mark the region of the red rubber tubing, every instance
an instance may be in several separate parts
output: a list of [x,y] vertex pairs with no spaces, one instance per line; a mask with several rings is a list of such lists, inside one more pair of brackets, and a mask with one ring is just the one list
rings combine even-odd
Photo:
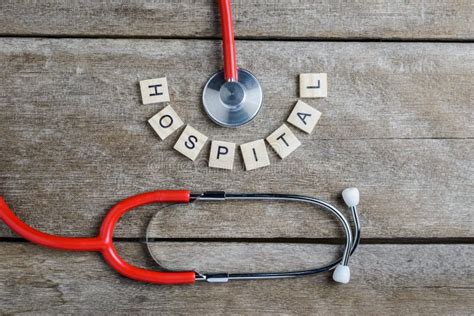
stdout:
[[232,16],[232,8],[230,0],[219,0],[219,9],[221,20],[221,26],[223,47],[224,63],[224,77],[226,81],[238,81],[238,71],[236,57],[236,49],[235,45],[233,25]]
[[164,272],[145,269],[134,266],[128,263],[119,256],[113,244],[113,235],[116,224],[121,217],[127,212],[137,207],[148,204],[157,203],[189,203],[190,199],[190,192],[185,190],[163,190],[144,193],[130,197],[121,201],[111,208],[102,223],[99,236],[92,238],[81,238],[57,236],[41,232],[29,226],[19,219],[12,211],[0,195],[0,219],[18,235],[36,244],[43,246],[61,250],[80,251],[90,251],[101,252],[105,260],[112,268],[125,277],[139,281],[160,284],[187,284],[195,282],[195,272],[191,271],[175,272]]

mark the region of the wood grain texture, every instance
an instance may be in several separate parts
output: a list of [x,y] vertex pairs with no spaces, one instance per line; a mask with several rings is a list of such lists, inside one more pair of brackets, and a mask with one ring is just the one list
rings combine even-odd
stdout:
[[[326,0],[285,1],[277,0],[266,1],[248,0],[233,1],[236,34],[242,38],[301,38],[310,39],[319,38],[354,39],[360,38],[379,39],[431,39],[472,40],[474,33],[474,7],[471,0],[442,1],[432,0],[417,1],[389,0],[340,1]],[[50,0],[46,1],[8,0],[0,3],[0,33],[7,35],[97,36],[186,37],[219,37],[219,19],[216,1],[212,0],[193,1],[189,0],[176,1],[172,0],[150,1],[137,0],[131,1],[114,0],[110,1],[68,1]]]
[[[254,71],[264,88],[264,109],[252,123],[235,131],[213,125],[202,111],[201,90],[209,75],[221,67],[219,19],[215,0],[104,1],[8,0],[0,2],[0,174],[0,192],[19,216],[34,227],[56,234],[87,236],[96,235],[103,216],[115,202],[130,195],[154,189],[176,189],[298,193],[318,196],[342,207],[339,191],[350,185],[361,189],[362,238],[380,239],[393,244],[362,244],[351,259],[352,283],[343,286],[333,283],[329,274],[292,280],[239,282],[218,285],[156,286],[123,279],[106,265],[98,254],[58,252],[7,238],[15,235],[0,222],[0,314],[249,314],[468,315],[474,310],[474,244],[399,244],[422,238],[429,243],[435,238],[460,238],[469,243],[474,235],[472,208],[474,204],[474,149],[473,72],[474,6],[471,0],[442,1],[370,0],[359,1],[303,0],[233,0],[239,66]],[[157,268],[142,241],[147,227],[150,236],[165,241],[148,243],[151,252],[164,266],[174,269],[197,269],[203,272],[234,272],[308,269],[335,259],[342,247],[333,244],[342,234],[336,222],[324,212],[303,204],[236,202],[146,207],[129,214],[119,223],[115,236],[122,237],[116,245],[121,255],[134,264]],[[172,149],[183,128],[161,142],[146,121],[166,105],[142,105],[138,81],[167,76],[172,106],[185,121],[212,139],[240,144],[265,138],[285,121],[298,98],[298,74],[308,72],[329,73],[329,98],[305,101],[323,114],[312,136],[291,128],[304,145],[282,162],[268,145],[271,166],[246,173],[239,151],[233,172],[208,169],[209,143],[194,163]],[[330,244],[314,244],[320,238]]]
[[[474,160],[472,95],[474,59],[471,53],[474,44],[394,43],[317,43],[238,41],[241,66],[251,69],[263,83],[265,98],[264,109],[252,123],[237,130],[221,128],[211,123],[202,111],[200,100],[201,90],[209,74],[220,67],[219,42],[186,40],[27,39],[2,38],[0,42],[0,57],[2,88],[0,102],[0,191],[19,216],[36,227],[50,232],[84,236],[95,234],[106,211],[120,199],[146,190],[186,188],[196,191],[222,189],[229,191],[286,192],[315,195],[340,204],[339,191],[350,185],[358,185],[362,194],[361,209],[365,238],[412,237],[472,237],[474,232],[472,216]],[[163,141],[158,139],[145,121],[161,109],[162,105],[141,105],[138,82],[143,79],[168,76],[172,106],[185,121],[213,139],[243,143],[265,137],[284,122],[297,100],[298,73],[310,71],[329,73],[329,98],[307,102],[324,113],[313,134],[308,135],[293,129],[303,144],[294,155],[282,162],[268,146],[272,166],[245,173],[241,157],[237,154],[235,171],[212,170],[207,167],[208,145],[194,164],[171,148],[182,130]],[[163,236],[180,237],[339,237],[336,227],[327,225],[329,218],[304,208],[249,205],[231,212],[221,207],[212,212],[179,211],[182,217],[166,214],[162,221],[167,223]],[[127,237],[142,237],[148,216],[139,211],[122,222],[116,236]],[[14,236],[5,226],[1,225],[1,236]],[[227,229],[214,225],[216,220],[222,222]],[[192,230],[180,229],[192,226]]]
[[[351,261],[352,279],[348,285],[338,285],[331,281],[329,274],[290,280],[278,280],[243,282],[230,282],[226,284],[200,284],[185,286],[161,286],[138,283],[121,277],[109,268],[97,254],[59,252],[21,243],[2,243],[0,250],[0,303],[3,313],[39,314],[78,313],[95,314],[99,313],[118,314],[136,313],[143,314],[156,313],[171,314],[267,314],[274,313],[297,314],[329,314],[344,315],[356,313],[367,315],[397,315],[404,314],[431,315],[436,314],[465,315],[471,313],[474,308],[474,272],[472,262],[474,246],[470,245],[362,245]],[[120,243],[120,253],[133,262],[148,266],[152,263],[146,260],[140,244],[132,243]],[[301,247],[287,246],[278,246],[289,257],[288,267],[294,267],[300,258],[304,258]],[[175,245],[164,243],[161,247],[165,258],[170,256],[181,261],[190,260],[186,252],[177,255]],[[241,245],[242,252],[237,251],[238,246],[234,245],[228,259],[234,259],[236,266],[249,251],[248,245]],[[320,246],[308,254],[325,257],[328,253],[326,246]],[[205,255],[192,258],[215,264],[209,257],[215,257],[211,252]],[[263,257],[259,260],[265,267],[274,265]],[[201,245],[202,250],[212,251],[212,245]],[[215,251],[224,250],[217,245]],[[200,245],[188,245],[194,249]]]

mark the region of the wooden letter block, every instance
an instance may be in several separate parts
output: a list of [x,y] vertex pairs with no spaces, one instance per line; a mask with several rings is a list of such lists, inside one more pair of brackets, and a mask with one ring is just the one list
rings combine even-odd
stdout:
[[170,100],[167,81],[166,77],[162,78],[144,80],[140,81],[140,87],[142,98],[142,103],[145,104],[158,103],[165,102],[169,102]]
[[305,74],[300,74],[300,98],[323,98],[327,97],[327,73],[307,73]]
[[299,147],[301,143],[296,137],[290,129],[284,124],[266,138],[267,142],[271,145],[278,155],[283,159]]
[[318,111],[312,107],[301,101],[298,101],[295,106],[293,110],[287,120],[290,123],[296,127],[309,134],[312,133],[313,130],[321,116],[321,112]]
[[189,125],[187,125],[173,148],[185,156],[194,161],[197,157],[200,152],[207,141],[208,137],[199,132],[195,129]]
[[170,135],[184,124],[183,122],[177,114],[170,105],[166,107],[155,115],[148,121],[149,123],[161,139],[163,140]]
[[267,152],[265,143],[263,139],[262,139],[240,145],[240,147],[245,164],[246,170],[251,170],[263,167],[270,165],[270,163]]
[[212,141],[211,146],[209,161],[209,167],[216,168],[232,170],[234,161],[235,150],[236,144],[222,141]]

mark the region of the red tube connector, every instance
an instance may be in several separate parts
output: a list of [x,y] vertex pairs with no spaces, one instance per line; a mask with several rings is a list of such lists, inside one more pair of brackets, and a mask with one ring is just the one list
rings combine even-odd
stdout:
[[233,25],[232,16],[232,9],[230,0],[219,0],[219,8],[221,19],[221,26],[223,46],[224,64],[224,77],[226,81],[238,81],[238,71],[236,59],[236,49],[235,45]]
[[99,236],[92,238],[78,238],[57,236],[41,232],[29,226],[15,216],[2,197],[0,197],[0,219],[18,235],[36,244],[61,250],[78,251],[94,251],[101,252],[105,260],[112,268],[125,277],[139,281],[161,284],[179,284],[194,283],[195,279],[195,272],[191,271],[177,272],[165,272],[149,270],[137,267],[130,264],[123,260],[118,254],[113,244],[113,235],[116,224],[123,215],[134,208],[148,204],[157,203],[188,203],[190,200],[190,192],[183,190],[169,190],[167,191],[155,191],[141,194],[125,199],[115,205],[109,212],[102,223]]

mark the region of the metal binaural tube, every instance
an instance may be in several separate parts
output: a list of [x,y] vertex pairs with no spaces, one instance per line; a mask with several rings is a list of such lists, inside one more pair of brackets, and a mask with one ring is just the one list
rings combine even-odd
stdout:
[[347,266],[351,254],[355,251],[360,240],[360,223],[356,206],[350,208],[354,224],[354,233],[352,233],[351,227],[345,216],[336,208],[328,203],[316,198],[298,195],[278,194],[265,194],[227,193],[220,191],[218,192],[208,192],[196,194],[191,194],[190,201],[215,201],[238,200],[267,200],[303,202],[319,206],[321,207],[336,217],[343,227],[346,237],[345,247],[342,256],[336,260],[324,266],[308,270],[281,272],[249,273],[225,273],[205,274],[196,272],[196,280],[205,281],[213,283],[224,282],[231,280],[275,279],[282,278],[290,278],[330,271],[340,264]]

